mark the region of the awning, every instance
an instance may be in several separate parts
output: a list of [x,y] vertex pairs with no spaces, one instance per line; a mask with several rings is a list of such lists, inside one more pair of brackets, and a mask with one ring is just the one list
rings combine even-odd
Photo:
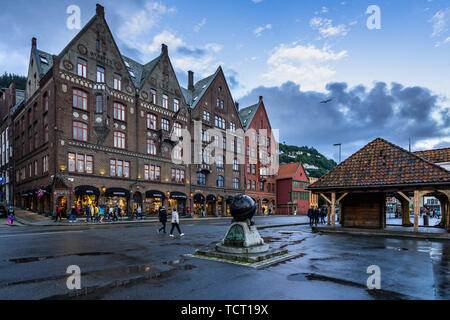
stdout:
[[206,201],[217,201],[217,198],[213,195],[208,195],[206,199]]
[[183,193],[179,192],[171,192],[170,195],[170,199],[177,200],[187,200],[187,196]]
[[147,191],[145,195],[146,195],[146,198],[157,198],[164,199],[166,198],[164,193],[159,191],[153,190],[149,191]]
[[269,200],[267,199],[263,199],[262,203],[264,204],[268,204],[269,202]]
[[87,195],[91,195],[100,196],[100,192],[99,189],[91,186],[79,186],[75,188],[75,195],[80,196]]
[[110,188],[106,190],[105,195],[106,196],[112,197],[116,196],[119,197],[123,197],[130,198],[130,193],[128,190],[120,188]]
[[201,194],[197,194],[193,197],[194,201],[194,202],[199,203],[204,203],[205,201],[205,197]]

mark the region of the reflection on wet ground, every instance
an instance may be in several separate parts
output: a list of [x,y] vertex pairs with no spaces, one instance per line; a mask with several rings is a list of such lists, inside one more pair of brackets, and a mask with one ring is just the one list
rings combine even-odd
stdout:
[[26,263],[35,262],[64,257],[75,256],[83,257],[90,256],[94,257],[97,256],[114,255],[114,253],[110,252],[91,252],[87,253],[79,253],[69,254],[54,256],[32,257],[18,258],[14,258],[6,260],[8,262],[17,263],[15,264]]

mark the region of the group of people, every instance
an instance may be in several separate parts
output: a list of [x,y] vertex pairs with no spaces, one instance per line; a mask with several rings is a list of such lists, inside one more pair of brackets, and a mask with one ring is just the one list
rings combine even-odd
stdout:
[[[110,222],[118,221],[123,218],[122,209],[120,206],[108,206],[106,205],[102,206],[98,206],[91,204],[84,209],[84,213],[86,217],[86,222],[95,222],[102,223],[105,218]],[[81,215],[81,208],[77,205],[72,205],[70,212],[69,223],[77,223],[77,217]],[[57,206],[56,211],[56,215],[54,221],[62,220],[62,213],[61,206]],[[143,220],[142,213],[142,209],[139,207],[136,212],[136,217],[140,215]]]
[[[175,229],[175,227],[182,238],[185,234],[181,232],[180,225],[180,220],[178,211],[175,209],[172,210],[171,223],[172,225],[170,233],[170,237],[174,237],[173,233]],[[168,219],[168,213],[164,206],[161,206],[159,210],[159,220],[163,226],[157,231],[159,235],[162,231],[165,235],[166,233],[166,226]]]
[[316,227],[318,224],[326,224],[325,217],[326,217],[328,212],[326,207],[320,207],[322,208],[316,207],[317,208],[310,207],[312,208],[309,208],[307,216],[309,217],[310,221],[310,225],[312,228],[315,224]]

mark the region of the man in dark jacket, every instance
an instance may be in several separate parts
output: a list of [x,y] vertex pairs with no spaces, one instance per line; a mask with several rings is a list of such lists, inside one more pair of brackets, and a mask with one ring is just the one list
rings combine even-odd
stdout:
[[307,217],[308,216],[310,220],[310,226],[313,227],[314,221],[314,211],[313,207],[310,207],[308,211]]
[[158,231],[158,233],[161,233],[162,230],[165,234],[166,232],[166,227],[167,219],[168,215],[166,210],[164,206],[161,206],[159,210],[159,220],[162,224],[162,226]]
[[319,222],[320,215],[320,211],[318,207],[316,209],[315,207],[314,214],[314,222],[315,226],[317,226]]

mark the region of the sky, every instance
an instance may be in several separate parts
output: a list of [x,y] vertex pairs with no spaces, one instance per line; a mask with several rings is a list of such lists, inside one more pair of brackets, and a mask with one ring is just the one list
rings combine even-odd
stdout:
[[[328,157],[338,161],[338,149],[332,145],[341,142],[343,160],[377,137],[382,137],[407,149],[411,138],[413,151],[450,146],[450,3],[446,0],[339,0],[289,0],[169,0],[165,1],[143,0],[116,1],[104,0],[99,2],[105,7],[106,18],[122,54],[143,63],[153,60],[160,52],[161,43],[166,43],[181,85],[186,86],[188,69],[194,71],[196,81],[215,72],[219,64],[224,68],[234,99],[243,107],[255,104],[262,95],[273,127],[280,130],[280,142],[301,146],[313,146]],[[66,11],[72,5],[79,6],[81,15],[81,27],[88,22],[95,13],[95,1],[33,1],[17,0],[13,2],[1,1],[0,26],[3,35],[0,39],[0,73],[8,72],[26,75],[32,36],[38,37],[38,49],[57,55],[78,32],[67,27],[67,21],[71,14]],[[329,103],[320,103],[331,98]]]

